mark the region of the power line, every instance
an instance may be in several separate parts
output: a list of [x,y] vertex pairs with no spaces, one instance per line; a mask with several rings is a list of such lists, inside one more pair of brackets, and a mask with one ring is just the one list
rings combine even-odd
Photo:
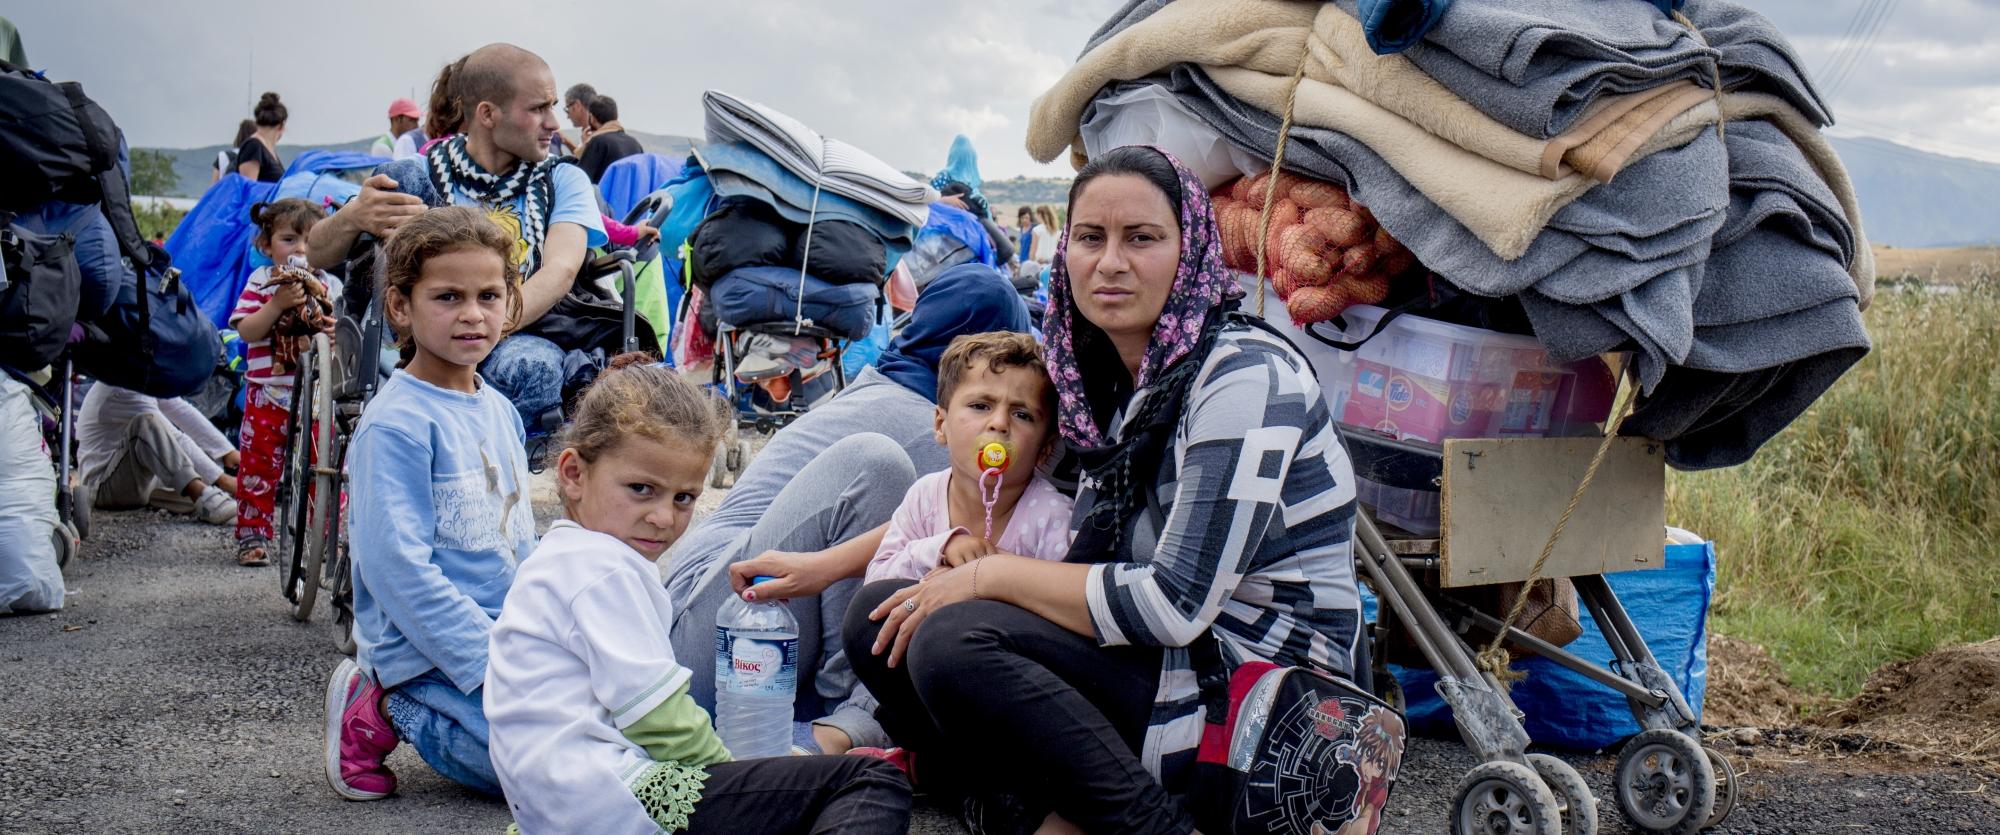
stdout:
[[1837,77],[1831,80],[1827,96],[1828,100],[1834,99],[1854,75],[1855,71],[1864,63],[1875,41],[1884,29],[1900,0],[1886,0],[1871,26],[1863,35],[1853,55]]
[[1863,4],[1849,21],[1847,27],[1836,41],[1833,49],[1829,55],[1823,59],[1815,74],[1821,80],[1829,79],[1832,70],[1843,58],[1850,49],[1861,28],[1861,23],[1873,13],[1880,0],[1864,0]]

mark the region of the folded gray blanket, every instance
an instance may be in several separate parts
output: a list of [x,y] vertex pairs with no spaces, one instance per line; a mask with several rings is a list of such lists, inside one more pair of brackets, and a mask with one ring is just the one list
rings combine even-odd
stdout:
[[[1786,40],[1761,14],[1726,0],[1690,0],[1682,11],[1696,27],[1693,32],[1646,3],[1560,0],[1457,0],[1424,39],[1401,54],[1469,103],[1524,134],[1546,138],[1568,129],[1603,96],[1637,91],[1684,79],[1712,88],[1718,70],[1725,90],[1747,89],[1780,95],[1821,126],[1832,120]],[[1358,0],[1334,0],[1344,11],[1357,14]],[[1115,23],[1130,26],[1132,14]]]
[[1554,356],[1577,358],[1641,342],[1620,312],[1631,312],[1633,300],[1644,299],[1650,305],[1686,304],[1693,335],[1683,362],[1665,369],[1624,426],[1625,433],[1667,440],[1668,463],[1683,470],[1737,465],[1799,415],[1870,349],[1852,279],[1843,265],[1853,234],[1823,183],[1813,176],[1804,155],[1770,124],[1750,120],[1726,125],[1733,197],[1708,261],[1687,273],[1654,282],[1623,299],[1622,311],[1595,304],[1587,312],[1531,291],[1520,296],[1535,331]]

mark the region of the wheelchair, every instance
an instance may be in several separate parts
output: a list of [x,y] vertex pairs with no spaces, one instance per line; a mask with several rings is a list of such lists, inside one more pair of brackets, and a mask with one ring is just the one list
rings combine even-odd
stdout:
[[[350,483],[345,457],[366,406],[392,371],[382,356],[388,329],[380,291],[384,261],[381,243],[366,237],[347,264],[349,289],[332,335],[315,334],[302,354],[287,427],[286,457],[277,491],[273,550],[279,570],[280,590],[295,620],[308,623],[322,594],[328,599],[338,649],[353,654],[352,576],[346,498]],[[613,251],[585,263],[572,289],[570,298],[587,297],[600,305],[609,297],[622,309],[619,345],[626,351],[641,348],[636,310],[629,302],[636,292],[637,264],[653,256],[657,243],[646,247]],[[561,406],[529,425],[528,454],[538,462],[552,432],[562,424]],[[647,220],[656,226],[671,209],[671,197],[661,191],[643,200],[628,216],[627,223]],[[615,292],[603,286],[605,279],[615,279]]]

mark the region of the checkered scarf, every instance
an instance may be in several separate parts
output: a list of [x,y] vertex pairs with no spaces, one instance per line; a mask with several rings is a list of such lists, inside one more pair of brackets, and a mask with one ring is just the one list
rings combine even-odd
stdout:
[[446,205],[456,205],[461,191],[483,207],[510,203],[526,192],[520,232],[525,248],[525,259],[521,271],[522,276],[532,276],[538,267],[554,200],[553,170],[564,160],[551,156],[535,164],[520,160],[504,177],[484,171],[466,152],[467,137],[461,134],[433,146],[425,155],[426,167],[433,184]]

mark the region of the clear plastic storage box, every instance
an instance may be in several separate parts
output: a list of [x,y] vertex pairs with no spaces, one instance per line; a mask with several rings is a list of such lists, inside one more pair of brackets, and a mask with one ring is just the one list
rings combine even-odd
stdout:
[[[1375,306],[1358,305],[1347,309],[1339,320],[1314,326],[1315,332],[1339,341],[1367,340],[1357,351],[1313,351],[1315,368],[1335,420],[1403,439],[1438,443],[1449,438],[1551,437],[1592,430],[1609,415],[1614,381],[1605,363],[1595,358],[1571,365],[1552,362],[1536,339],[1401,315],[1370,337],[1387,311]],[[1436,534],[1439,524],[1438,494],[1363,482],[1358,486],[1361,501],[1375,509],[1380,519],[1417,534]]]

